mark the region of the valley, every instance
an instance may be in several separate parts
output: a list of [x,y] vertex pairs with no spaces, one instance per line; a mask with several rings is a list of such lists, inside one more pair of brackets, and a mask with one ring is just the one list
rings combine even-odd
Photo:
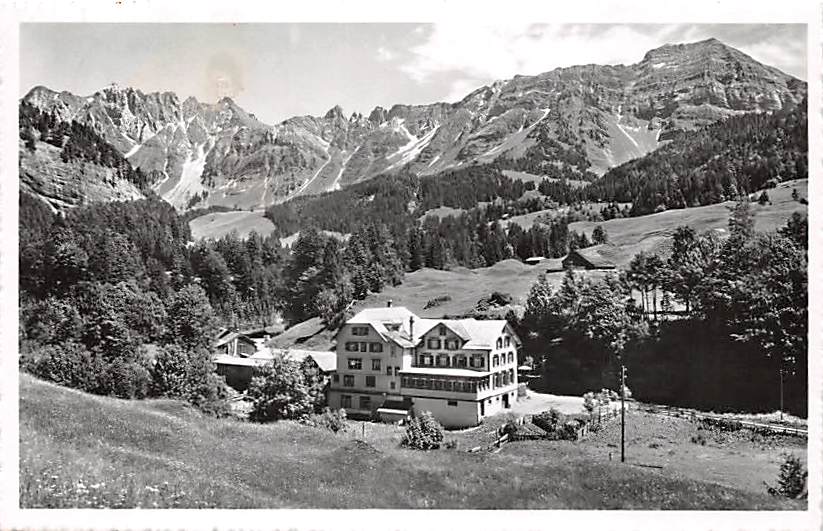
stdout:
[[[809,200],[808,111],[817,112],[803,81],[714,38],[680,44],[663,44],[672,35],[649,37],[615,63],[567,65],[552,58],[524,72],[412,74],[384,45],[403,31],[363,25],[335,41],[332,55],[315,39],[306,47],[315,24],[294,25],[294,34],[238,24],[191,27],[187,32],[255,36],[283,55],[246,52],[256,61],[265,56],[266,79],[254,68],[240,74],[213,72],[218,90],[190,97],[179,79],[159,87],[83,84],[47,75],[19,99],[18,234],[19,498],[24,508],[555,509],[802,510],[809,504],[807,430],[787,430],[783,422],[809,423]],[[419,24],[406,39],[430,38],[441,30]],[[287,75],[289,61],[303,53],[312,58]],[[783,68],[800,76],[795,65],[771,56]],[[771,418],[768,424],[738,422],[742,418]],[[338,102],[363,110],[346,113]],[[792,37],[805,44],[805,28]]]

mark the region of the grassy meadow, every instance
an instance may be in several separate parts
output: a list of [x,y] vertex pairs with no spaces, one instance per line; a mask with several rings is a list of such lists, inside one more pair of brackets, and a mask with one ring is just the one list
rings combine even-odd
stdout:
[[198,217],[189,222],[192,238],[196,240],[207,239],[218,239],[236,230],[239,238],[246,238],[253,231],[265,237],[275,230],[275,226],[269,219],[264,217],[264,210],[257,210],[253,211],[212,212]]
[[[701,471],[721,466],[726,454],[713,452],[698,465],[685,466],[693,457],[685,454],[680,465],[658,469],[610,461],[603,451],[612,444],[609,431],[600,432],[603,438],[576,443],[539,441],[508,444],[498,453],[466,453],[467,443],[492,435],[483,429],[446,434],[458,442],[458,448],[423,452],[399,448],[401,429],[395,426],[352,422],[349,432],[341,435],[291,422],[260,425],[206,417],[179,402],[164,400],[128,401],[90,395],[20,375],[20,503],[23,508],[54,507],[148,507],[297,508],[656,509],[801,509],[801,503],[773,498],[752,482],[740,480],[748,474],[773,474],[760,459],[749,459],[745,453],[728,466],[740,477],[706,474]],[[691,444],[678,438],[677,445]]]

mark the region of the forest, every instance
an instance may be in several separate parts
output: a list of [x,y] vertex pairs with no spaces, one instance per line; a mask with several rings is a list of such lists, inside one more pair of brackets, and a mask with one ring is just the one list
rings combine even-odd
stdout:
[[[719,411],[774,411],[780,407],[780,388],[784,388],[784,409],[803,416],[807,415],[808,323],[807,217],[796,212],[777,233],[756,233],[749,203],[739,202],[729,222],[730,237],[720,241],[714,232],[699,234],[686,225],[676,230],[669,256],[637,254],[626,271],[595,282],[569,272],[556,291],[543,277],[531,289],[523,317],[509,315],[525,345],[520,355],[536,360],[544,376],[542,386],[553,393],[577,395],[604,387],[619,388],[619,365],[626,364],[631,392],[637,400]],[[672,300],[685,305],[686,311],[671,312]],[[642,293],[640,305],[631,298],[632,290]],[[658,306],[657,292],[663,292]]]
[[769,113],[752,113],[731,117],[696,131],[677,132],[670,142],[645,156],[612,169],[586,189],[588,199],[612,202],[631,202],[633,207],[630,215],[637,216],[674,208],[684,208],[711,204],[735,199],[741,195],[772,187],[782,181],[808,178],[808,130],[807,100],[800,105]]

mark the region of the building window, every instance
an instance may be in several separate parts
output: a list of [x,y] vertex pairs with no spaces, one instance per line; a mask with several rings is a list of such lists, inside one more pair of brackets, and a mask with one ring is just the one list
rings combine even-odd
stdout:
[[435,379],[433,383],[435,384],[433,385],[435,390],[442,390],[443,388],[443,381],[438,379]]
[[354,376],[352,375],[344,375],[344,379],[343,383],[344,387],[354,387]]
[[448,367],[449,365],[449,357],[446,355],[438,355],[437,360],[437,366],[440,367]]
[[445,344],[445,348],[448,350],[457,350],[458,348],[458,344],[457,340],[446,340]]
[[368,343],[364,342],[360,342],[360,352],[367,352],[368,347]]
[[499,365],[499,356],[494,354],[492,362],[492,367],[495,367]]
[[349,395],[341,395],[341,407],[344,408],[351,408],[352,406],[352,397]]
[[483,368],[484,366],[484,357],[481,355],[475,355],[470,358],[470,366],[476,368]]
[[438,339],[428,339],[427,344],[427,348],[432,349],[440,349],[441,347],[441,341]]
[[395,389],[396,385],[397,384],[393,381],[391,382],[390,383],[390,389],[393,390]]
[[379,359],[372,359],[372,370],[375,371],[380,371],[381,369],[381,360]]
[[512,352],[510,352],[508,356],[508,361],[509,363],[513,363],[514,361],[514,353]]
[[390,349],[391,355],[392,358],[396,357],[396,348],[395,346],[391,346],[391,351]]
[[386,371],[386,375],[391,376],[392,374],[392,367],[388,366],[387,365]]
[[454,400],[448,400],[447,402],[448,406],[454,406],[454,407],[458,406],[458,402]]
[[339,374],[334,374],[333,377],[333,381],[334,383],[338,383],[339,381]]
[[358,343],[356,342],[346,342],[345,345],[345,350],[349,352],[357,352],[359,347]]
[[364,410],[370,410],[371,408],[371,401],[369,396],[361,396],[359,400],[359,409]]
[[369,346],[370,352],[383,352],[383,347],[382,343],[370,343]]
[[362,368],[362,359],[360,358],[348,358],[348,369],[353,370],[361,370]]
[[395,366],[397,367],[394,367],[394,376],[397,377],[399,372],[399,367]]
[[461,355],[462,356],[459,356],[455,357],[455,361],[454,365],[459,368],[464,368],[467,366],[467,362],[466,357]]
[[409,378],[407,377],[402,377],[401,381],[401,385],[404,387],[410,387],[409,382]]
[[511,340],[512,339],[508,336],[505,336],[505,345],[506,347],[510,346]]
[[502,348],[502,338],[498,338],[496,343],[496,347],[499,349]]
[[375,387],[375,376],[371,375],[367,376],[366,377],[365,381],[366,387]]
[[442,325],[440,325],[439,328],[439,335],[442,336],[446,336],[447,334],[446,326]]
[[352,335],[357,336],[367,336],[369,332],[369,327],[365,326],[354,326],[351,331]]

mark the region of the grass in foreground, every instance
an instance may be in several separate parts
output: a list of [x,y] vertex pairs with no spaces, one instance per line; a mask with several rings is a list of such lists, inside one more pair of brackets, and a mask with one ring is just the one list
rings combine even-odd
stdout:
[[573,444],[515,443],[499,454],[469,454],[462,450],[415,451],[398,448],[401,431],[393,426],[367,424],[364,442],[360,426],[344,436],[284,421],[270,426],[207,418],[180,403],[166,400],[132,402],[84,394],[22,375],[20,381],[20,502],[22,507],[175,507],[268,508],[495,508],[614,509],[618,508],[675,509],[796,509],[796,504],[734,488],[595,459]]

